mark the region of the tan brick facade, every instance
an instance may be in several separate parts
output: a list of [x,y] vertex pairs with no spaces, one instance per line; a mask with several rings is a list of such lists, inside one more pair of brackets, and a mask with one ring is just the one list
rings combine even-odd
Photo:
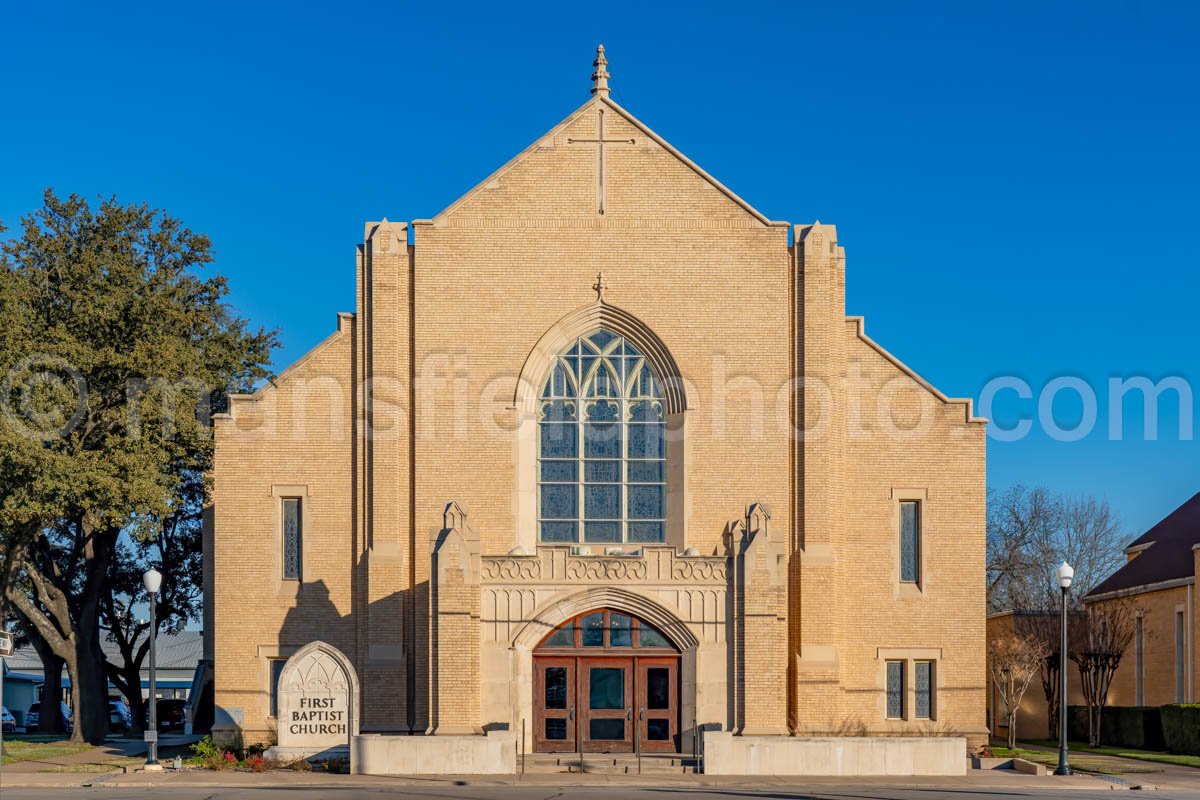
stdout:
[[[967,401],[945,398],[865,335],[862,319],[845,317],[845,258],[833,226],[770,222],[601,93],[431,221],[369,223],[358,256],[358,307],[331,337],[253,396],[236,398],[218,423],[210,556],[218,729],[250,740],[271,738],[270,663],[317,639],[343,652],[360,675],[363,731],[457,733],[518,726],[530,711],[529,649],[557,622],[591,607],[619,608],[656,622],[682,652],[682,730],[696,724],[743,733],[965,735],[973,745],[985,736],[984,594],[984,427]],[[666,541],[631,556],[538,544],[535,407],[555,345],[600,327],[610,328],[641,347],[667,387]],[[301,581],[282,579],[282,497],[300,497],[303,509]],[[915,500],[920,510],[920,580],[904,584],[899,569],[900,503]],[[886,719],[886,663],[905,661],[905,717]],[[934,661],[930,719],[917,719],[911,664]]]

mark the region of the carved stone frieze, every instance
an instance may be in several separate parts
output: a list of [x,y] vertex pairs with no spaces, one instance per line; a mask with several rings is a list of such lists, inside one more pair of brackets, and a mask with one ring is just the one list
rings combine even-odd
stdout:
[[629,583],[653,585],[667,585],[679,583],[725,586],[728,578],[726,558],[716,556],[682,556],[671,547],[644,547],[639,555],[572,555],[569,547],[539,547],[536,555],[483,556],[480,582],[491,585],[550,584],[561,583]]

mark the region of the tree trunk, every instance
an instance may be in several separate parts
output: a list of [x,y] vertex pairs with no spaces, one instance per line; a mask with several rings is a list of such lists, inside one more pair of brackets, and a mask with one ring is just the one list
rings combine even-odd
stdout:
[[45,682],[39,695],[39,718],[36,731],[40,734],[65,734],[65,721],[62,715],[62,678],[64,667],[64,661],[50,653],[51,659],[42,658],[44,678]]
[[108,661],[107,668],[110,682],[119,689],[126,701],[132,717],[131,732],[142,733],[145,729],[145,717],[146,703],[142,696],[140,667],[141,661],[132,663],[126,662],[123,666],[119,667]]
[[1016,745],[1016,711],[1014,711],[1009,714],[1008,723],[1007,742],[1009,749],[1015,749]]
[[[96,531],[81,523],[87,534],[83,547],[84,579],[77,589],[64,581],[50,553],[50,545],[44,537],[34,540],[32,550],[23,546],[8,555],[7,574],[3,586],[5,598],[17,609],[45,640],[55,654],[62,658],[71,677],[71,692],[75,723],[71,742],[99,744],[107,736],[109,724],[105,662],[100,646],[100,600],[118,534],[116,529]],[[11,582],[11,573],[19,563],[34,589],[32,597]]]
[[1059,695],[1060,677],[1056,659],[1047,659],[1043,669],[1042,676],[1043,691],[1047,705],[1048,739],[1057,739],[1060,733],[1059,726],[1060,704]]
[[75,669],[72,678],[73,697],[77,704],[75,710],[75,728],[72,740],[98,744],[102,743],[109,732],[109,713],[107,695],[107,679],[103,658],[99,646],[99,627],[97,619],[76,626],[75,648],[76,652]]
[[56,655],[49,643],[38,633],[37,629],[30,624],[28,634],[30,642],[38,654],[43,670],[44,683],[39,695],[40,710],[37,732],[43,734],[65,734],[65,722],[61,710],[63,659]]

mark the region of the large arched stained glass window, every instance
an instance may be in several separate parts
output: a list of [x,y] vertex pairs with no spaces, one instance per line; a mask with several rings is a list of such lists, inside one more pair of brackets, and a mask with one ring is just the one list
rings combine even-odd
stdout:
[[665,541],[665,436],[664,407],[659,379],[642,353],[626,339],[608,331],[599,330],[575,340],[556,360],[545,385],[539,405],[539,537],[545,543],[656,543]]

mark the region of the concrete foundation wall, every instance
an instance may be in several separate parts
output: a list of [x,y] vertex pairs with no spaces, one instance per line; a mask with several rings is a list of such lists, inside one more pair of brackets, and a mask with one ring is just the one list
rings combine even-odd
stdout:
[[966,770],[966,739],[957,737],[935,738],[900,737],[836,737],[736,736],[728,732],[705,732],[703,736],[704,748],[704,772],[709,775],[904,776],[963,775]]
[[351,745],[351,771],[355,774],[384,775],[457,775],[512,774],[516,772],[516,735],[509,731],[490,731],[484,736],[396,736],[372,734],[353,737]]

